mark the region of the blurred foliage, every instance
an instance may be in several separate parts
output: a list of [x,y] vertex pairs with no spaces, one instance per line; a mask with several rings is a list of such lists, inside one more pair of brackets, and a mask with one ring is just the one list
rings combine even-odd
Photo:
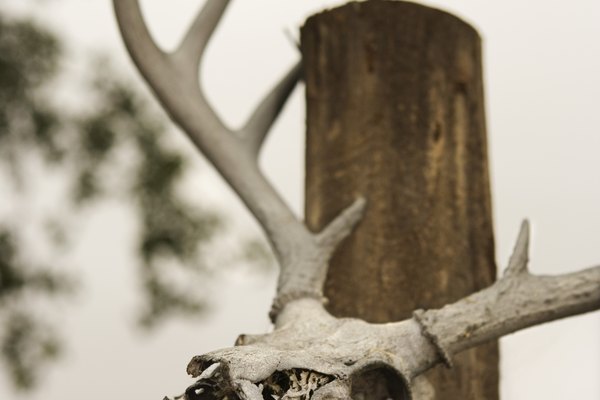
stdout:
[[[106,60],[96,60],[86,91],[88,98],[82,100],[82,110],[67,110],[53,98],[53,89],[62,73],[61,63],[65,56],[60,41],[53,35],[32,22],[10,20],[0,15],[0,173],[10,178],[18,195],[27,196],[26,192],[20,193],[18,188],[28,184],[26,169],[28,157],[33,157],[61,172],[70,183],[68,215],[54,216],[46,228],[50,246],[71,243],[68,225],[83,210],[108,197],[127,200],[138,217],[138,248],[143,304],[139,317],[140,326],[150,327],[172,315],[196,315],[205,309],[205,299],[189,285],[192,278],[202,278],[206,271],[203,259],[205,244],[223,228],[223,217],[211,210],[203,209],[186,201],[178,188],[189,168],[186,157],[169,143],[168,126],[162,114],[139,94],[137,89],[117,76]],[[0,223],[0,361],[17,388],[28,389],[35,384],[45,363],[58,356],[60,348],[60,336],[52,319],[39,313],[34,299],[42,298],[46,304],[50,298],[71,293],[74,286],[72,277],[58,274],[55,269],[35,260],[35,256],[22,239],[24,226],[9,213]],[[253,241],[243,247],[241,256],[254,263],[268,263],[272,259],[263,247]]]
[[[22,181],[20,153],[36,148],[47,161],[57,161],[63,158],[55,134],[63,117],[38,95],[37,91],[57,73],[61,48],[56,38],[28,22],[12,22],[0,17],[0,161],[15,181]],[[20,247],[19,226],[5,221],[0,222],[0,358],[10,378],[18,389],[29,389],[35,384],[40,370],[59,353],[58,337],[51,328],[51,322],[37,316],[31,300],[36,296],[51,297],[66,290],[68,279],[38,266],[34,266],[30,260],[25,260]]]
[[20,295],[25,291],[29,291],[49,293],[56,293],[68,291],[70,285],[68,277],[53,273],[46,269],[40,268],[32,268],[23,261],[17,251],[17,243],[12,232],[5,230],[0,230],[0,305],[8,298],[13,298]]
[[31,315],[30,311],[24,313],[16,311],[9,314],[2,333],[1,352],[11,379],[18,389],[31,389],[36,385],[39,379],[40,370],[46,366],[47,362],[55,359],[60,354],[60,343],[52,325]]
[[2,229],[0,233],[0,319],[2,328],[0,330],[0,355],[10,376],[17,387],[21,389],[30,389],[37,381],[38,373],[47,363],[58,355],[60,348],[59,342],[51,324],[38,316],[34,308],[28,300],[40,295],[45,296],[67,293],[71,287],[71,282],[69,278],[40,267],[35,268],[25,263],[18,251],[17,241],[12,232]]
[[[141,276],[146,300],[140,319],[142,326],[149,327],[168,316],[197,314],[205,308],[205,301],[194,291],[179,287],[165,275],[165,262],[174,261],[168,267],[181,267],[192,272],[201,273],[204,269],[201,255],[202,245],[212,238],[222,227],[222,218],[213,211],[208,211],[192,205],[179,195],[177,188],[188,168],[188,163],[183,155],[166,144],[166,127],[164,121],[156,117],[157,110],[145,103],[133,88],[115,80],[116,74],[107,67],[99,69],[105,73],[95,77],[92,87],[100,106],[89,116],[79,121],[82,134],[81,147],[78,154],[80,169],[74,192],[76,203],[82,204],[110,192],[101,176],[113,176],[115,167],[114,152],[127,152],[130,165],[125,173],[128,177],[124,192],[134,205],[140,221],[139,248],[142,270]],[[111,173],[102,173],[109,168]]]
[[30,22],[9,22],[0,15],[0,159],[11,164],[13,173],[19,170],[17,163],[19,159],[17,152],[26,145],[41,150],[48,160],[59,160],[61,156],[56,131],[61,122],[61,114],[37,94],[41,87],[56,75],[61,51],[60,44],[56,38],[40,29]]

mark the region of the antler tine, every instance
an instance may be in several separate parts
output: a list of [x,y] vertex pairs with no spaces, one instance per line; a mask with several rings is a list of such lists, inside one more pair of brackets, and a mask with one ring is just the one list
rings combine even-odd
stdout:
[[[257,157],[263,142],[271,126],[276,119],[300,78],[301,74],[301,63],[297,62],[290,70],[259,104],[244,126],[236,132],[243,140],[245,146],[250,153]],[[172,55],[175,61],[187,74],[191,74],[196,78],[206,46],[231,0],[209,0],[193,22],[178,48]],[[202,91],[200,95],[204,98]]]
[[265,97],[248,120],[246,124],[240,131],[242,137],[249,151],[256,157],[271,126],[277,117],[295,87],[301,76],[302,72],[302,67],[300,62],[298,62]]
[[265,231],[281,267],[276,304],[281,305],[308,294],[313,296],[321,292],[328,259],[332,252],[332,244],[337,243],[350,233],[362,214],[362,206],[353,205],[321,235],[314,235],[296,217],[260,171],[258,166],[257,155],[269,129],[279,113],[301,75],[300,63],[294,66],[266,96],[253,113],[244,127],[238,131],[228,129],[207,102],[198,79],[198,70],[204,50],[230,0],[209,0],[192,24],[177,50],[170,54],[165,53],[156,46],[147,28],[140,9],[139,0],[113,0],[118,23],[127,48],[138,68],[174,122],[179,125],[201,152],[207,157],[255,216]]
[[528,255],[529,245],[529,235],[530,229],[528,220],[523,220],[515,246],[504,274],[509,275],[523,273],[527,273],[527,266],[529,259]]
[[[296,63],[274,88],[269,92],[256,108],[243,128],[234,132],[224,124],[207,101],[198,79],[198,72],[206,46],[231,0],[208,0],[193,22],[176,50],[170,54],[166,54],[156,46],[144,22],[138,0],[114,1],[118,22],[128,50],[136,64],[174,120],[182,125],[170,109],[175,107],[167,100],[169,90],[179,93],[182,99],[178,102],[187,101],[203,121],[206,130],[218,131],[221,135],[225,132],[242,138],[241,146],[256,158],[266,135],[301,76],[301,62]],[[186,130],[194,142],[202,141],[202,137],[210,133],[195,134],[191,131]],[[203,143],[197,144],[210,159],[210,150],[205,147]],[[178,76],[178,80],[168,79],[172,75]]]
[[[113,3],[119,27],[127,49],[136,65],[172,119],[181,127],[210,160],[214,157],[211,150],[206,149],[206,145],[215,138],[230,132],[207,103],[198,81],[198,66],[207,42],[229,0],[209,0],[188,32],[178,50],[171,54],[167,54],[157,47],[146,26],[140,7],[139,0],[114,0]],[[200,30],[197,26],[211,18],[211,23],[207,24],[210,29]],[[198,40],[200,46],[192,47],[194,34],[199,34]]]
[[173,53],[173,57],[179,62],[188,66],[194,74],[198,74],[198,69],[207,44],[211,37],[228,5],[231,0],[208,0],[191,25],[181,42],[178,48]]
[[143,76],[153,75],[157,65],[163,67],[167,59],[166,54],[160,49],[156,45],[151,36],[143,19],[142,13],[139,4],[137,0],[126,0],[120,1],[116,0],[113,2],[117,20],[126,48]]
[[359,222],[363,215],[366,207],[366,199],[359,197],[353,204],[345,209],[316,236],[323,249],[329,250],[330,255],[338,246],[351,232],[354,226]]

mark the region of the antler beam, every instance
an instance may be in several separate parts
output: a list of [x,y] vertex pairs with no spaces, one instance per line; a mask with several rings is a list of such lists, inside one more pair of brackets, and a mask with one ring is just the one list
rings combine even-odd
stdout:
[[448,363],[450,355],[528,327],[562,318],[595,310],[600,308],[600,266],[593,267],[576,272],[557,276],[535,276],[530,274],[527,267],[528,260],[529,226],[528,222],[524,220],[513,253],[503,277],[492,286],[438,310],[415,311],[415,317],[423,327],[426,334],[433,339]]
[[257,160],[261,146],[272,124],[301,76],[301,66],[298,62],[265,97],[243,127],[237,131],[227,128],[209,104],[198,80],[199,69],[206,46],[230,0],[208,0],[194,21],[175,52],[167,53],[158,48],[151,36],[144,21],[138,0],[113,0],[119,26],[127,48],[133,60],[155,94],[174,122],[181,127],[200,151],[209,159],[254,215],[264,229],[281,267],[277,294],[272,313],[273,317],[290,300],[305,297],[322,298],[322,288],[328,261],[337,244],[349,234],[362,215],[366,201],[359,199],[319,234],[313,234],[296,217],[260,171]]

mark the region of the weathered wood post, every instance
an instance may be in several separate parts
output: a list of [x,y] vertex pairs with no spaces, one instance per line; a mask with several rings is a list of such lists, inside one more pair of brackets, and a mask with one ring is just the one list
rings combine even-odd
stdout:
[[[398,1],[369,1],[349,4],[311,17],[302,29],[302,49],[307,90],[307,135],[306,214],[309,227],[317,231],[362,193],[369,199],[367,212],[357,231],[337,252],[330,268],[326,289],[330,310],[334,315],[358,317],[375,323],[407,319],[415,308],[438,308],[491,284],[496,274],[489,184],[481,60],[481,40],[474,28],[452,15],[420,5]],[[497,345],[493,343],[464,353],[455,358],[453,370],[438,366],[427,374],[436,391],[436,399],[498,399],[498,362]],[[385,374],[374,372],[354,389],[363,392],[365,399],[386,398]]]

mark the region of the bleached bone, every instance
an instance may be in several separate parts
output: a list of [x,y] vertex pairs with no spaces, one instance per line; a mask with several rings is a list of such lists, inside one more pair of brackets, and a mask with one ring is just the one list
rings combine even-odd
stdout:
[[[524,223],[507,271],[502,278],[489,287],[439,309],[415,311],[413,318],[398,322],[383,324],[371,324],[361,320],[348,318],[336,318],[330,315],[317,300],[305,299],[290,303],[278,317],[275,330],[270,334],[255,336],[249,341],[240,340],[238,346],[194,357],[188,366],[188,374],[197,377],[210,365],[217,362],[227,371],[222,377],[231,380],[244,380],[259,384],[278,372],[294,369],[317,372],[332,377],[339,387],[351,387],[352,378],[371,369],[384,367],[395,372],[404,385],[405,397],[412,396],[412,381],[430,368],[440,363],[451,366],[452,355],[524,328],[600,308],[600,266],[558,276],[534,276],[520,266],[527,261],[528,225]],[[519,268],[515,269],[513,260],[519,260]],[[315,399],[320,390],[327,390],[325,386],[314,392]]]
[[288,301],[307,296],[322,298],[322,288],[328,261],[336,245],[348,235],[363,213],[365,201],[360,198],[320,233],[314,234],[296,217],[259,169],[257,158],[261,146],[270,128],[301,75],[301,66],[298,62],[265,97],[242,128],[234,131],[226,127],[208,103],[198,79],[199,69],[206,46],[230,0],[208,0],[194,21],[177,49],[171,53],[166,53],[155,44],[145,24],[138,0],[115,0],[114,5],[119,26],[127,48],[138,68],[173,121],[183,130],[202,153],[209,159],[254,215],[264,230],[275,253],[281,269],[279,277],[277,296],[274,303],[273,318]]

